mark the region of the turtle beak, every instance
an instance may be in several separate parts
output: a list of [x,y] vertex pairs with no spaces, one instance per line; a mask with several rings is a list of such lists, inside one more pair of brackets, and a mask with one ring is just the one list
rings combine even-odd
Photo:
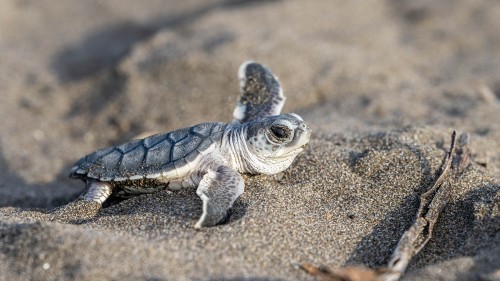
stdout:
[[295,145],[303,147],[305,147],[309,142],[311,134],[311,131],[309,127],[306,122],[301,122],[296,130],[293,142],[297,142],[296,143]]

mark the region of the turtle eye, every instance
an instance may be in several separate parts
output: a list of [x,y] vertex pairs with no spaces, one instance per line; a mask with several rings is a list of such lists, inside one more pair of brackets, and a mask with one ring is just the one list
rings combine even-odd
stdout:
[[290,137],[290,130],[288,127],[282,126],[272,126],[270,129],[273,135],[278,139],[286,139]]

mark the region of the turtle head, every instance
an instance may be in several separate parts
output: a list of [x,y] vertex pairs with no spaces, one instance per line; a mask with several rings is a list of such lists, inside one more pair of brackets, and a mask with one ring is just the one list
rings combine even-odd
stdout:
[[[311,131],[305,121],[299,115],[292,113],[266,117],[247,123],[246,143],[249,150],[254,156],[258,158],[260,162],[269,166],[266,171],[259,171],[259,172],[272,174],[282,171],[287,168],[298,154],[303,151],[310,139]],[[273,169],[271,172],[269,169]]]

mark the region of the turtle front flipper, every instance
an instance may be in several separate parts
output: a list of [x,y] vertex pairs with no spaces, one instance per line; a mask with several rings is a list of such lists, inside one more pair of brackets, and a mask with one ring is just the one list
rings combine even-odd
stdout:
[[276,76],[274,76],[270,69],[256,62],[247,61],[240,66],[238,74],[240,82],[240,98],[233,114],[234,117],[233,122],[238,124],[243,123],[267,116],[279,115],[284,104],[285,100],[281,86]]
[[235,200],[243,193],[244,187],[244,181],[242,177],[238,172],[227,166],[219,166],[216,171],[210,170],[205,174],[198,187],[197,192],[198,196],[203,200],[203,213],[194,228],[213,226],[224,220],[227,216],[229,210],[232,206]]

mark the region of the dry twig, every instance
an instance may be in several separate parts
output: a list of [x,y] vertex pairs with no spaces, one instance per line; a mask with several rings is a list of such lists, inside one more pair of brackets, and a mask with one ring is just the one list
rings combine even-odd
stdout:
[[310,274],[319,278],[324,281],[377,281],[380,275],[386,272],[386,269],[383,268],[374,270],[366,267],[358,266],[349,266],[341,268],[337,270],[331,270],[327,268],[323,267],[316,267],[310,264],[307,263],[300,265],[300,268]]

